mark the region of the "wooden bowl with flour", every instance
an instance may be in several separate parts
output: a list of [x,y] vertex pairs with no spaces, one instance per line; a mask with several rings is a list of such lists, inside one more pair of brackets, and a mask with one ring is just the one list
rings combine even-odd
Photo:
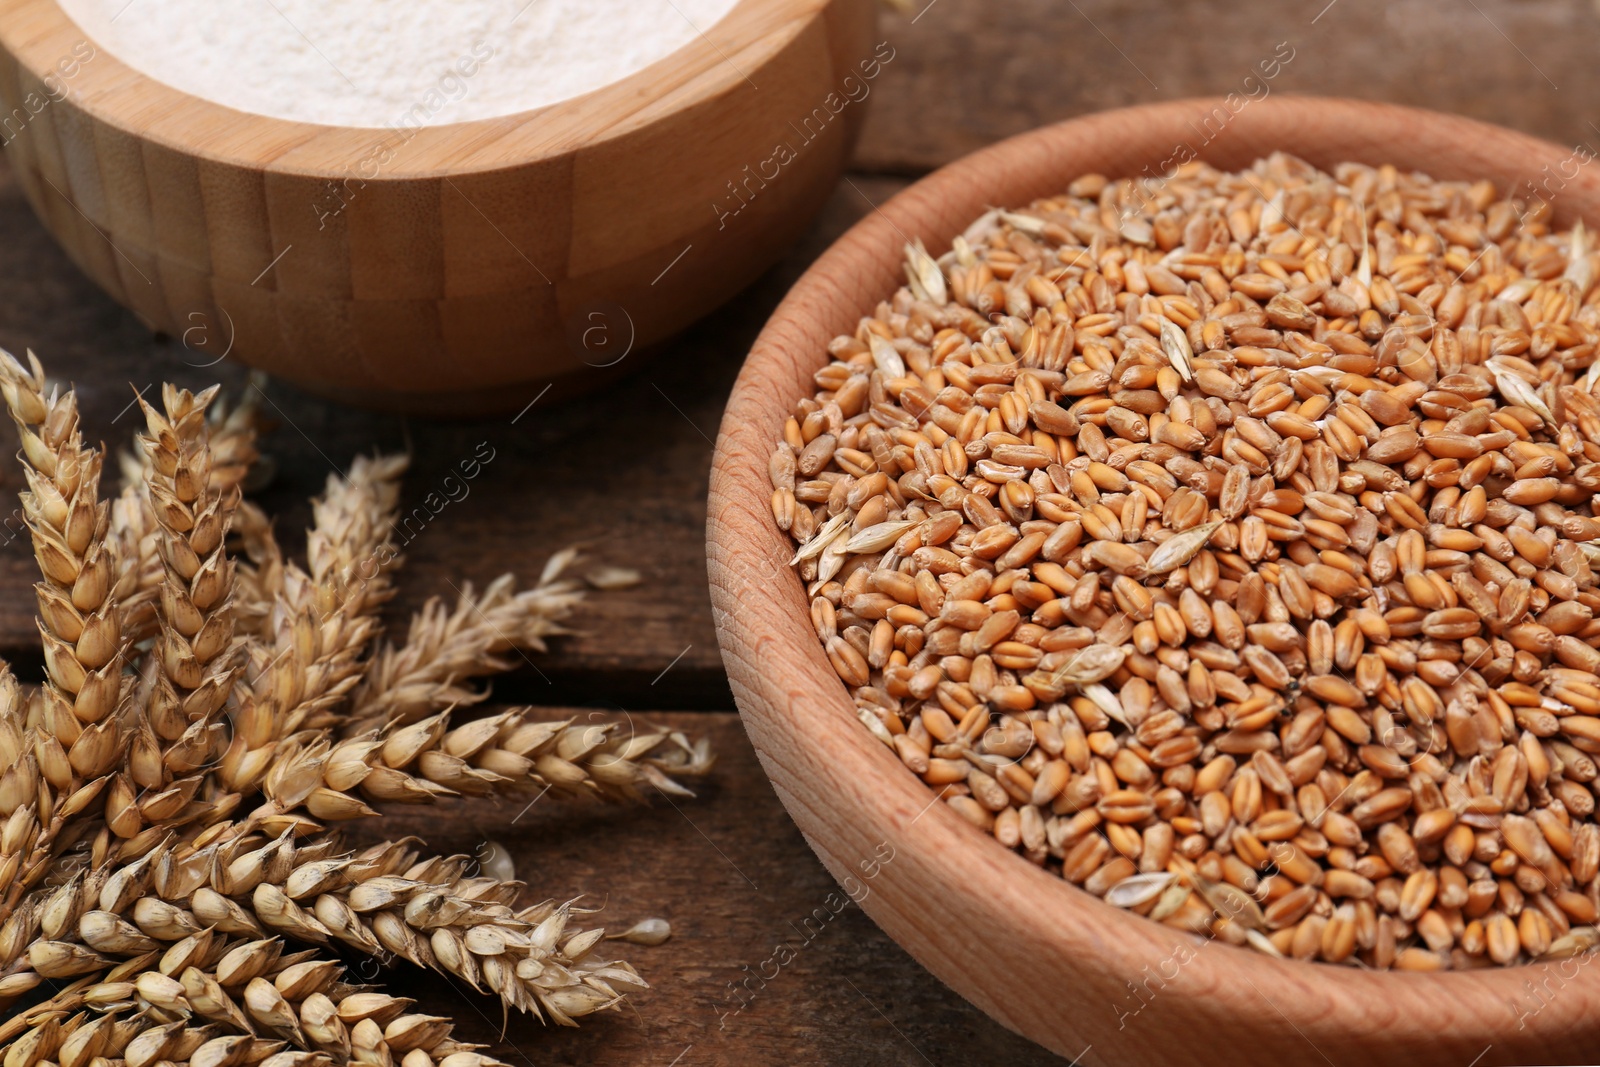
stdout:
[[851,697],[817,641],[803,585],[788,563],[795,548],[773,521],[768,459],[797,398],[813,395],[830,339],[848,333],[903,282],[903,245],[918,237],[936,257],[983,211],[1059,193],[1078,175],[1158,173],[1183,148],[1221,168],[1237,169],[1280,149],[1325,168],[1346,160],[1419,169],[1442,179],[1489,178],[1503,190],[1543,189],[1561,225],[1600,222],[1600,177],[1573,164],[1570,150],[1517,133],[1450,115],[1351,101],[1274,97],[1237,107],[1220,100],[1178,102],[1105,113],[1038,130],[983,150],[916,183],[844,235],[798,282],[753,346],[724,416],[710,483],[708,553],[713,605],[725,664],[745,725],[778,794],[826,866],[847,886],[871,886],[860,904],[885,930],[931,971],[998,1021],[1079,1064],[1194,1064],[1467,1065],[1592,1062],[1600,1042],[1600,979],[1595,952],[1516,967],[1433,974],[1372,971],[1274,958],[1190,935],[1112,907],[1005,849],[942,803],[857,718]]
[[841,172],[882,57],[874,58],[873,0],[743,0],[680,48],[637,72],[580,96],[515,114],[408,129],[323,125],[236,110],[143,74],[81,28],[55,0],[0,0],[0,135],[20,184],[41,219],[83,271],[148,324],[215,358],[227,355],[323,394],[363,404],[445,414],[514,409],[552,384],[567,392],[627,369],[625,358],[676,332],[728,299],[776,258],[828,195]]

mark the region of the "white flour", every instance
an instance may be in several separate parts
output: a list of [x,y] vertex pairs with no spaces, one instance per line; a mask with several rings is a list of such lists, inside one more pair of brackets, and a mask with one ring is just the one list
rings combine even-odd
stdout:
[[432,125],[505,115],[577,96],[631,74],[692,42],[731,9],[737,0],[61,0],[62,6],[94,42],[138,70],[179,89],[245,111],[316,123],[367,127]]

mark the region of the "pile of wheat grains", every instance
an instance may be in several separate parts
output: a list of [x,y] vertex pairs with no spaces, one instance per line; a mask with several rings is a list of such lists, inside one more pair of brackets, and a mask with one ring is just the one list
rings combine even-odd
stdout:
[[868,728],[957,813],[1029,859],[1119,908],[1274,955],[1413,970],[1461,969],[1574,955],[1598,944],[1600,826],[1594,821],[1600,730],[1600,597],[1591,568],[1600,554],[1600,403],[1595,398],[1600,263],[1581,228],[1557,233],[1548,204],[1499,199],[1491,183],[1442,182],[1389,167],[1339,166],[1332,175],[1278,155],[1235,174],[1192,163],[1164,182],[1078,178],[1063,195],[982,216],[936,261],[919,244],[906,248],[906,286],[831,345],[813,397],[799,400],[770,461],[775,519],[794,541],[816,631]]

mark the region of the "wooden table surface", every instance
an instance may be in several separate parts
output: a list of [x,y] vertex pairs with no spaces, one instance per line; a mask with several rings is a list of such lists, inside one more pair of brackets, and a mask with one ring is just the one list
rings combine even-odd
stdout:
[[[628,949],[654,988],[574,1032],[515,1017],[503,1028],[495,1005],[442,989],[437,978],[398,974],[390,982],[517,1064],[895,1064],[1048,1063],[1052,1057],[989,1021],[921,970],[852,905],[824,924],[801,925],[836,890],[772,794],[734,714],[709,614],[703,547],[706,478],[720,410],[748,345],[789,284],[835,236],[919,174],[998,138],[1090,110],[1190,95],[1261,91],[1244,79],[1276,54],[1281,59],[1270,92],[1315,92],[1414,103],[1505,123],[1567,144],[1600,147],[1597,5],[1579,0],[1331,0],[1208,0],[1179,6],[1159,0],[912,0],[909,12],[885,10],[880,31],[895,51],[876,82],[853,169],[798,247],[736,301],[675,341],[605,392],[569,403],[538,402],[513,419],[438,424],[346,409],[269,382],[264,406],[281,424],[264,445],[277,476],[259,495],[288,544],[302,542],[310,496],[357,451],[407,449],[415,456],[405,507],[414,508],[459,462],[486,446],[494,456],[463,498],[415,529],[392,618],[398,623],[427,597],[510,570],[531,578],[551,550],[579,542],[592,560],[640,568],[644,585],[593,597],[579,615],[582,631],[496,684],[502,700],[643,717],[710,734],[722,760],[698,799],[628,811],[543,800],[526,812],[482,802],[389,816],[385,832],[417,834],[439,851],[471,851],[487,838],[506,844],[533,896],[590,896],[615,928],[655,914],[671,919],[676,935],[662,947]],[[78,383],[89,435],[122,447],[135,429],[132,392],[162,381],[246,389],[246,368],[188,350],[178,339],[155,338],[73,269],[36,222],[9,174],[0,167],[0,346],[36,349],[55,376]],[[41,671],[30,589],[36,572],[12,496],[0,516],[0,651],[27,678]],[[767,980],[740,1010],[730,986],[758,972]],[[1113,1011],[1112,1005],[1078,1004],[1063,989],[1061,1011]],[[1082,1062],[1116,1064],[1116,1049],[1093,1048]],[[770,959],[785,944],[795,957],[775,973]],[[0,487],[13,494],[22,479],[10,464]]]

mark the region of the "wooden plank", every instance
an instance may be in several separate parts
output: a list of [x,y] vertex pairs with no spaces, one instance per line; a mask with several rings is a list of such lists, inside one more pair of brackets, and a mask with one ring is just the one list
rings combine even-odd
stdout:
[[[429,595],[453,596],[464,579],[482,583],[508,570],[532,581],[552,550],[581,543],[591,562],[633,566],[644,572],[645,586],[593,597],[575,623],[583,632],[562,641],[559,656],[531,661],[499,686],[509,699],[596,704],[731,708],[710,616],[704,561],[705,484],[721,409],[748,346],[793,280],[828,243],[903,181],[862,179],[840,188],[797,248],[742,296],[656,353],[631,353],[626,377],[598,396],[539,401],[515,418],[474,423],[426,421],[352,409],[271,382],[261,407],[280,424],[263,445],[278,475],[256,498],[277,518],[285,545],[302,546],[310,496],[358,451],[409,449],[416,459],[406,487],[400,533],[409,563],[390,613],[397,625]],[[153,338],[76,269],[37,223],[9,171],[0,172],[0,345],[19,354],[31,346],[58,380],[78,383],[87,436],[124,447],[140,422],[132,393],[167,379],[197,387],[221,380],[235,396],[246,389],[246,370],[234,360],[187,349],[182,338]],[[0,485],[8,494],[0,511],[0,653],[28,673],[40,660],[32,614],[33,559],[12,495],[23,480],[9,461]],[[196,312],[188,341],[224,350],[230,324]],[[3,448],[10,453],[13,431],[4,419]],[[463,479],[462,463],[479,474]]]
[[[1600,95],[1600,68],[1593,62],[1594,42],[1600,34],[1600,11],[1592,3],[1480,0],[1464,5],[1430,3],[1426,0],[1225,0],[1175,4],[1154,0],[1008,0],[905,0],[909,14],[884,13],[879,33],[896,51],[871,87],[869,112],[855,165],[864,170],[917,174],[1006,136],[1091,111],[1181,97],[1267,91],[1347,96],[1452,111],[1514,127],[1573,147],[1581,142],[1600,149],[1591,103]],[[1294,56],[1264,88],[1244,80],[1273,56],[1280,42],[1288,42]]]
[[[1061,1062],[990,1021],[918,967],[846,897],[812,854],[773,794],[734,714],[680,713],[637,717],[710,734],[719,754],[719,765],[696,799],[633,809],[557,801],[452,803],[431,809],[389,810],[381,828],[383,836],[418,835],[439,852],[472,853],[487,839],[502,843],[513,858],[528,901],[582,896],[606,908],[590,922],[619,930],[646,916],[666,917],[675,935],[659,948],[613,943],[653,985],[620,1011],[590,1017],[579,1029],[548,1028],[527,1017],[512,1017],[502,1036],[496,1005],[417,970],[401,969],[381,977],[388,991],[417,998],[419,1010],[455,1018],[466,1036],[489,1045],[512,1065],[602,1063],[696,1067],[797,1062],[841,1065],[1044,1064]],[[747,992],[737,999],[729,987],[750,977]]]

